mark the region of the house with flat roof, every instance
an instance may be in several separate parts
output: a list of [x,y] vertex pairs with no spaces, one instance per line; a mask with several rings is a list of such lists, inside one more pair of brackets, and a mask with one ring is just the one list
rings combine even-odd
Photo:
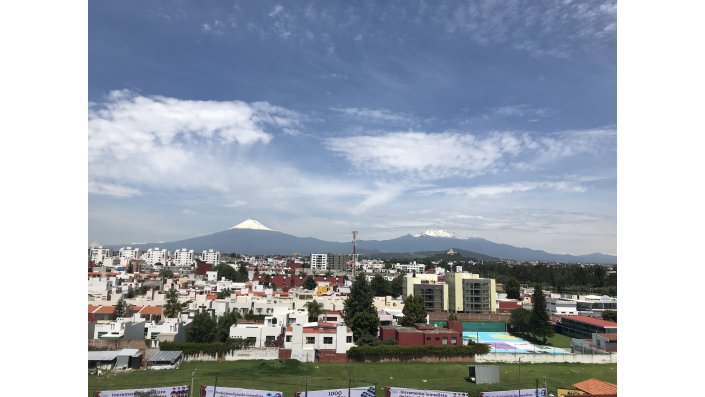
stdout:
[[617,323],[610,321],[592,317],[584,316],[575,316],[569,315],[567,316],[560,316],[556,322],[555,327],[558,332],[571,337],[576,338],[588,339],[592,338],[592,334],[597,333],[603,334],[608,333],[617,333]]

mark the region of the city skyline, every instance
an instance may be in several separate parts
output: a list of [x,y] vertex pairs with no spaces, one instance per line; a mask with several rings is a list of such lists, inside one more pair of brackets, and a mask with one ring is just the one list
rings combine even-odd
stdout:
[[177,240],[221,231],[251,217],[280,232],[335,241],[349,241],[350,230],[360,230],[360,240],[385,239],[437,229],[533,249],[578,255],[595,252],[616,255],[616,2],[447,2],[435,8],[424,2],[364,2],[352,7],[343,2],[282,3],[272,2],[194,5],[184,2],[165,8],[156,2],[89,3],[89,77],[88,202],[89,240],[107,244]]

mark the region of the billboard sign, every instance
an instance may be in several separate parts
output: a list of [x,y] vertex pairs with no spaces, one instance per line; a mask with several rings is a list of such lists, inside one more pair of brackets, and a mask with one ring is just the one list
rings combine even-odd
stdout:
[[129,389],[119,390],[95,391],[94,397],[138,397],[143,393],[146,395],[158,397],[189,397],[189,386],[185,385],[183,386],[157,387],[157,388]]
[[279,391],[270,391],[250,389],[223,387],[217,387],[217,389],[212,386],[202,386],[201,391],[201,397],[283,397],[283,392]]
[[448,391],[413,389],[406,388],[388,387],[389,397],[469,397],[468,393]]
[[360,386],[356,387],[335,389],[320,390],[304,392],[297,392],[295,397],[375,397],[375,386]]
[[482,397],[546,397],[547,393],[545,388],[534,388],[530,389],[527,389],[499,391],[485,392],[480,392],[479,396]]

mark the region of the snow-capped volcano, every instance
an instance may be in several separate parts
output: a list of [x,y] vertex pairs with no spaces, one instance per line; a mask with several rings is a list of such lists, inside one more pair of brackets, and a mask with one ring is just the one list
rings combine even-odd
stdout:
[[247,229],[260,230],[271,231],[273,230],[269,228],[264,225],[258,221],[254,219],[248,219],[230,228],[233,229]]
[[419,234],[415,234],[414,237],[419,237],[423,236],[432,237],[453,238],[457,238],[457,237],[454,232],[452,232],[444,230],[427,230],[424,232]]

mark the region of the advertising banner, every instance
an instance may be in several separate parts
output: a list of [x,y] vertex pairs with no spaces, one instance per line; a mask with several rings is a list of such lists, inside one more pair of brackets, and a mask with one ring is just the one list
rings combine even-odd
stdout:
[[223,387],[218,386],[216,390],[213,386],[202,386],[201,391],[201,397],[283,397],[283,392],[279,391],[269,391],[250,389]]
[[389,397],[468,397],[468,393],[447,391],[430,390],[414,389],[391,387],[389,387]]
[[559,389],[561,388],[557,389],[557,396],[559,397],[563,397],[577,395],[581,395],[586,394],[585,392],[580,390],[574,389]]
[[534,388],[530,389],[512,390],[500,391],[484,392],[480,392],[479,396],[482,397],[546,397],[547,393],[545,388]]
[[157,387],[157,388],[129,389],[119,390],[95,391],[94,397],[139,397],[139,393],[147,393],[151,392],[150,396],[167,397],[189,397],[189,386],[185,385],[183,386]]
[[336,389],[319,390],[304,392],[297,392],[295,397],[366,397],[375,397],[375,386],[358,386],[356,387]]

